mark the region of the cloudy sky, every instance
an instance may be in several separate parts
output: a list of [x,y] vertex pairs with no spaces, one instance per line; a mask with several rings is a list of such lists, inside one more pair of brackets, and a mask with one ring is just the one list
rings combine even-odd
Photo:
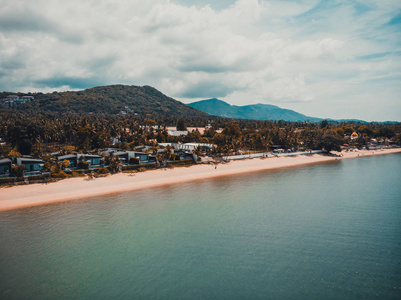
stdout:
[[70,0],[0,0],[0,91],[56,91],[74,90],[109,84],[152,85],[167,95],[187,103],[215,97],[236,105],[260,103],[272,104],[298,111],[307,115],[326,118],[356,118],[370,121],[401,120],[401,0],[299,0],[279,1],[259,0]]

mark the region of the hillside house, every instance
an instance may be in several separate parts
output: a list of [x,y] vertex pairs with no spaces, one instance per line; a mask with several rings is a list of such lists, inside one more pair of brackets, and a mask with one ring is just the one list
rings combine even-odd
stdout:
[[8,107],[12,108],[17,106],[17,105],[29,102],[30,102],[35,98],[32,96],[24,96],[20,97],[17,95],[10,95],[5,98],[1,99],[1,103],[4,107]]

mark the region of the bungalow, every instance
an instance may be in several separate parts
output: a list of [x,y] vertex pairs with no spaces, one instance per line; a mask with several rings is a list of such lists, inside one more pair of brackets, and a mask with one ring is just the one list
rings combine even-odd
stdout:
[[130,157],[129,152],[123,151],[116,151],[118,152],[113,152],[113,155],[117,157],[119,157],[120,161],[124,163],[124,164],[128,164],[129,160]]
[[103,163],[102,162],[102,156],[97,155],[85,154],[79,154],[73,155],[75,154],[71,154],[67,155],[59,156],[58,159],[59,162],[66,160],[70,161],[70,165],[69,168],[77,168],[78,166],[79,161],[85,161],[89,163],[89,167],[92,168],[98,168],[102,167]]
[[0,177],[9,177],[11,176],[12,164],[11,160],[7,158],[3,158],[5,159],[0,159]]
[[140,152],[143,152],[148,150],[152,147],[150,146],[136,146],[135,149],[136,150]]
[[164,148],[168,147],[171,147],[177,149],[179,144],[177,143],[158,143],[158,146],[161,147],[166,147]]
[[158,145],[161,147],[168,147],[168,146],[172,147],[177,150],[192,151],[196,150],[198,147],[202,150],[205,151],[209,151],[215,147],[216,146],[212,144],[202,143],[187,143],[183,144],[179,143],[159,143]]
[[64,155],[60,156],[57,158],[59,162],[61,162],[65,160],[68,160],[70,163],[69,168],[76,168],[78,162],[77,155],[71,154],[67,154],[69,155]]
[[23,165],[25,166],[25,170],[24,171],[25,175],[32,175],[40,173],[43,169],[44,164],[45,162],[44,161],[39,159],[25,158],[17,158],[17,165]]
[[112,152],[118,152],[122,150],[119,148],[105,148],[102,152],[103,155],[108,155]]
[[130,157],[134,157],[140,159],[141,163],[152,163],[156,162],[156,157],[149,154],[150,153],[140,152],[131,152],[130,155]]
[[175,149],[174,154],[179,155],[181,160],[189,159],[193,159],[194,158],[194,154],[190,151],[186,151],[181,149],[182,150],[176,150]]
[[199,148],[204,151],[210,151],[214,146],[213,144],[201,143],[187,143],[183,144],[179,144],[179,148],[177,148],[181,150],[193,151]]
[[98,168],[102,167],[103,163],[102,161],[103,157],[98,155],[84,154],[77,154],[77,157],[78,161],[85,161],[89,163],[89,167],[92,168]]

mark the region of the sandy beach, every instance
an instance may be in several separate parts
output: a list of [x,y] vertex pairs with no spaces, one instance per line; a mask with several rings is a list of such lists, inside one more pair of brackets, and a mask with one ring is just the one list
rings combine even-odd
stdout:
[[90,180],[83,178],[74,178],[62,180],[54,183],[44,184],[34,184],[0,188],[0,211],[3,211],[58,202],[128,191],[136,190],[171,184],[229,175],[295,166],[331,161],[338,159],[344,159],[401,152],[401,148],[396,149],[390,149],[369,151],[365,150],[349,152],[343,152],[341,157],[326,156],[317,154],[311,155],[303,155],[292,157],[278,157],[262,159],[258,158],[235,161],[230,161],[229,163],[214,165],[199,165],[169,169],[154,170],[141,173],[137,173],[133,176],[126,173],[121,173],[101,178],[97,178]]

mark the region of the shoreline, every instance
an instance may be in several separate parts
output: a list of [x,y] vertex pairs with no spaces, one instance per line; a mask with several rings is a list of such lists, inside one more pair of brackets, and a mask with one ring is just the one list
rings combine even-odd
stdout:
[[20,186],[0,188],[0,212],[5,211],[60,202],[86,198],[122,192],[132,191],[185,182],[239,174],[244,173],[253,172],[297,166],[354,158],[388,154],[401,152],[401,148],[393,148],[395,149],[371,150],[373,151],[364,150],[349,152],[342,152],[343,156],[339,157],[315,154],[311,155],[303,155],[291,157],[258,158],[239,160],[217,165],[205,164],[179,168],[151,170],[141,173],[137,173],[133,176],[126,173],[120,173],[106,177],[89,180],[81,177],[65,179],[54,183],[46,184],[35,184]]

